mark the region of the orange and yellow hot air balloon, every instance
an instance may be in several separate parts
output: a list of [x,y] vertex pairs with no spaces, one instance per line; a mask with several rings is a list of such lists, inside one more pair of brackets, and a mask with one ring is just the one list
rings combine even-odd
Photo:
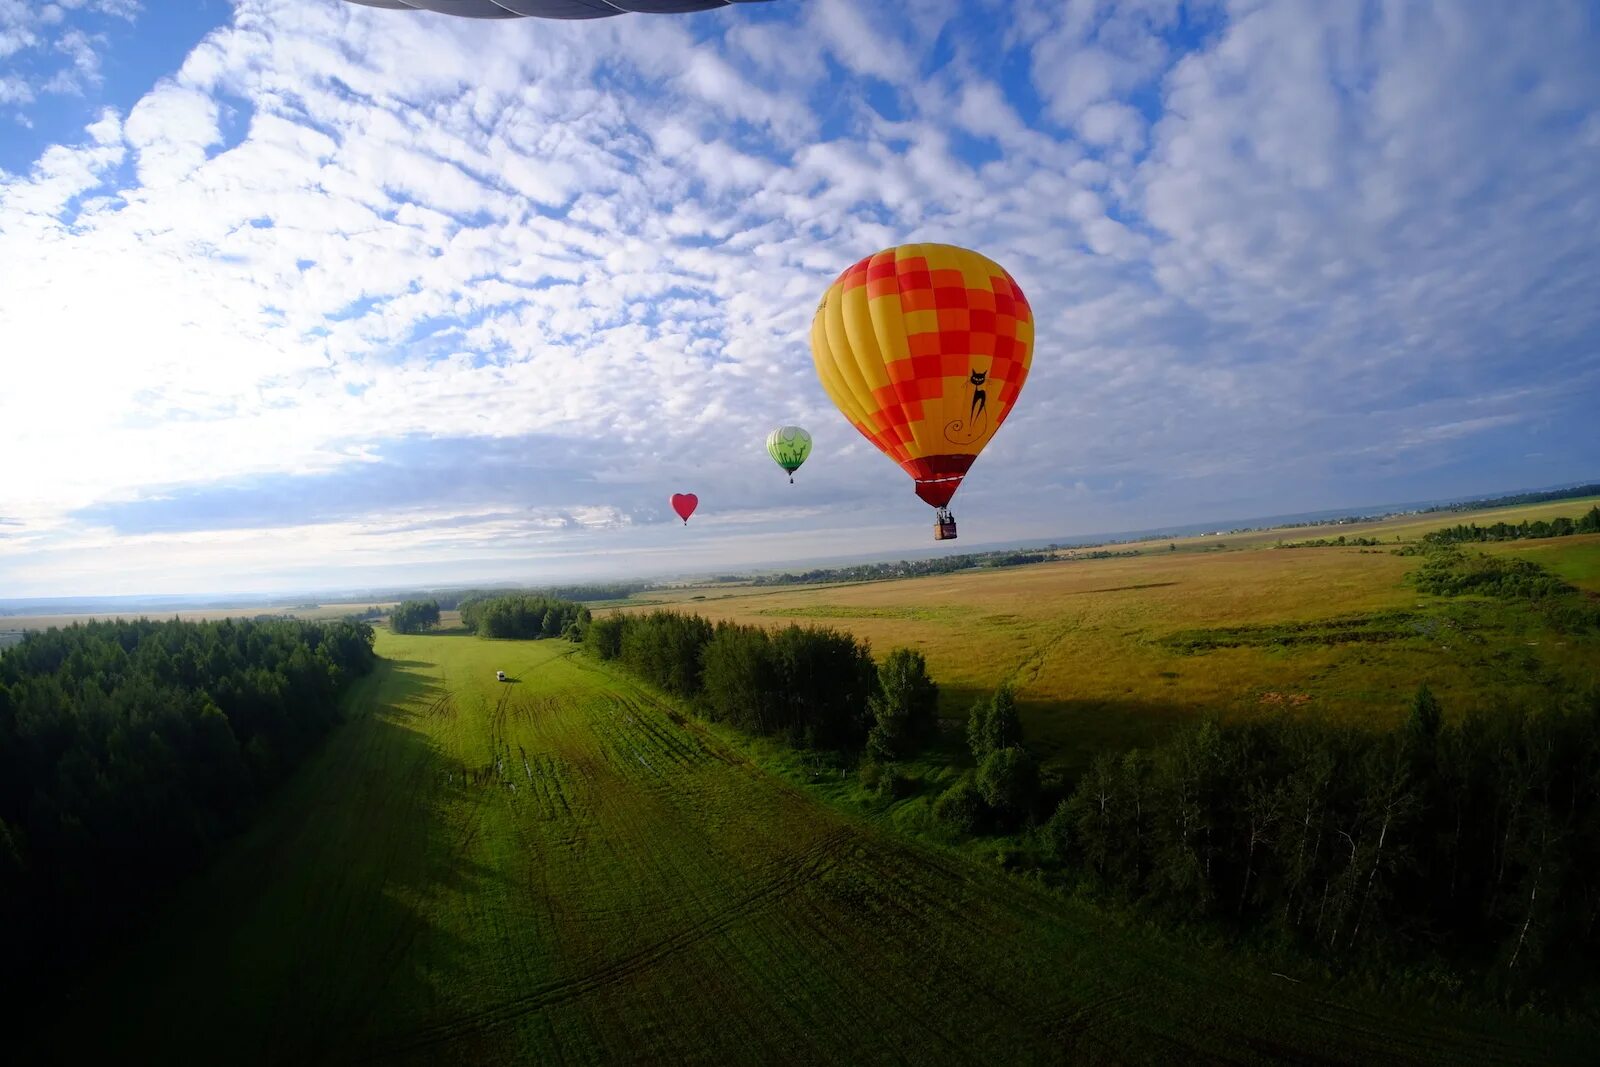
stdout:
[[825,293],[812,323],[811,348],[820,380],[833,402],[864,436],[913,477],[917,495],[937,510],[936,540],[957,536],[947,507],[969,468],[1011,411],[1031,366],[1034,333],[1032,311],[1019,287],[1002,267],[977,252],[944,244],[911,244],[880,251],[844,271]]

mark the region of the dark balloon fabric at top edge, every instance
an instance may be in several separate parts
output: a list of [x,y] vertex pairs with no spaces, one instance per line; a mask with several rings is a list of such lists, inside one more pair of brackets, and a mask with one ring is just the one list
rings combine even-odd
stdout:
[[365,6],[389,9],[430,11],[464,17],[486,19],[505,19],[529,17],[552,19],[586,19],[603,18],[628,13],[679,14],[703,11],[739,3],[767,2],[765,0],[346,0]]

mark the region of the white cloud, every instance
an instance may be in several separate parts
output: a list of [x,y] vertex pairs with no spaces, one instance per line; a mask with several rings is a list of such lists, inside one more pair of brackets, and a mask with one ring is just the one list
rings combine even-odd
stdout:
[[1125,104],[1114,102],[1099,102],[1085,108],[1078,119],[1077,128],[1083,140],[1090,144],[1100,146],[1114,146],[1131,151],[1139,149],[1142,145],[1144,136],[1144,121],[1137,110]]
[[[817,387],[805,338],[818,293],[842,267],[902,239],[948,240],[987,249],[1021,281],[1040,319],[1037,364],[1024,400],[958,500],[980,511],[988,539],[1175,522],[1218,500],[1255,500],[1264,512],[1382,485],[1393,456],[1426,473],[1476,441],[1556,425],[1599,379],[1595,178],[1600,175],[1594,36],[1573,4],[1535,15],[1422,3],[1351,13],[1342,6],[1270,2],[1218,13],[1205,38],[1182,39],[1172,3],[1022,4],[1012,24],[964,5],[930,4],[904,23],[850,4],[775,5],[755,17],[491,25],[288,0],[239,0],[237,14],[127,110],[57,140],[24,175],[0,176],[0,419],[9,452],[37,458],[6,470],[0,513],[26,523],[0,538],[0,582],[222,582],[256,552],[278,579],[336,566],[442,568],[469,557],[507,568],[611,544],[609,568],[687,544],[658,514],[670,488],[703,488],[713,564],[801,545],[763,534],[783,516],[843,532],[866,511],[907,520],[905,539],[917,544],[924,524],[902,475],[844,426]],[[559,451],[561,484],[479,485],[445,502],[448,480],[397,489],[357,517],[202,529],[184,535],[115,528],[116,509],[168,497],[177,522],[196,493],[359,470],[395,478],[395,441],[528,443],[530,464]],[[777,482],[758,444],[768,425],[808,423],[820,444],[801,487]],[[0,49],[68,40],[65,23],[0,21]],[[1033,88],[1020,92],[985,55],[1025,56]],[[852,551],[865,543],[840,532],[807,552]]]
[[811,6],[810,28],[827,43],[830,51],[843,66],[856,73],[875,77],[894,83],[909,83],[916,65],[904,44],[887,25],[876,24],[867,7],[845,0],[816,0]]
[[172,185],[186,177],[206,161],[206,149],[222,141],[218,124],[219,108],[217,102],[207,94],[170,83],[164,83],[139,101],[129,114],[124,126],[126,139],[136,152],[139,180],[148,189]]
[[79,95],[101,83],[101,51],[107,44],[103,35],[86,31],[80,23],[86,16],[111,18],[131,23],[143,12],[138,0],[60,0],[44,4],[31,0],[0,0],[0,59],[13,69],[0,71],[0,107],[13,107],[11,118],[28,123],[26,107],[43,95]]
[[[1054,25],[1041,24],[1032,35],[1032,78],[1052,117],[1062,124],[1079,128],[1090,108],[1146,85],[1165,69],[1171,54],[1164,35],[1177,22],[1180,6],[1178,0],[1071,0],[1056,11]],[[1104,118],[1099,117],[1091,120],[1102,133]]]

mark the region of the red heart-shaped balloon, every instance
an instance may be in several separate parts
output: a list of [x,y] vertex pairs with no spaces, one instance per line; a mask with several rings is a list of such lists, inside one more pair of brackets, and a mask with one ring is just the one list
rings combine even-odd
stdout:
[[674,510],[686,523],[695,510],[698,504],[698,497],[694,494],[673,494],[671,498],[671,504]]

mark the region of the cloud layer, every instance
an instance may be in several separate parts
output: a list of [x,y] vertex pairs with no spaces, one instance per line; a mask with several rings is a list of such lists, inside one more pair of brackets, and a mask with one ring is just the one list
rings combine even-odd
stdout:
[[[24,173],[0,174],[0,421],[9,462],[0,478],[0,590],[104,592],[410,580],[676,569],[919,545],[927,518],[902,475],[833,413],[814,378],[804,336],[819,292],[848,263],[893,242],[940,239],[982,248],[1016,275],[1040,317],[1035,372],[1017,410],[956,501],[970,538],[994,541],[1549,483],[1593,475],[1600,451],[1588,422],[1600,396],[1600,35],[1588,4],[1263,4],[919,2],[903,13],[837,0],[750,5],[684,18],[492,23],[295,0],[238,0],[234,14],[129,106],[60,136]],[[811,427],[819,448],[793,491],[760,450],[766,429],[783,422]],[[694,542],[667,520],[667,493],[700,492]]]
[[46,95],[80,96],[102,85],[102,56],[106,43],[104,28],[108,21],[132,22],[141,12],[140,0],[57,0],[43,4],[29,0],[0,0],[0,114],[8,113],[27,124],[30,106]]

